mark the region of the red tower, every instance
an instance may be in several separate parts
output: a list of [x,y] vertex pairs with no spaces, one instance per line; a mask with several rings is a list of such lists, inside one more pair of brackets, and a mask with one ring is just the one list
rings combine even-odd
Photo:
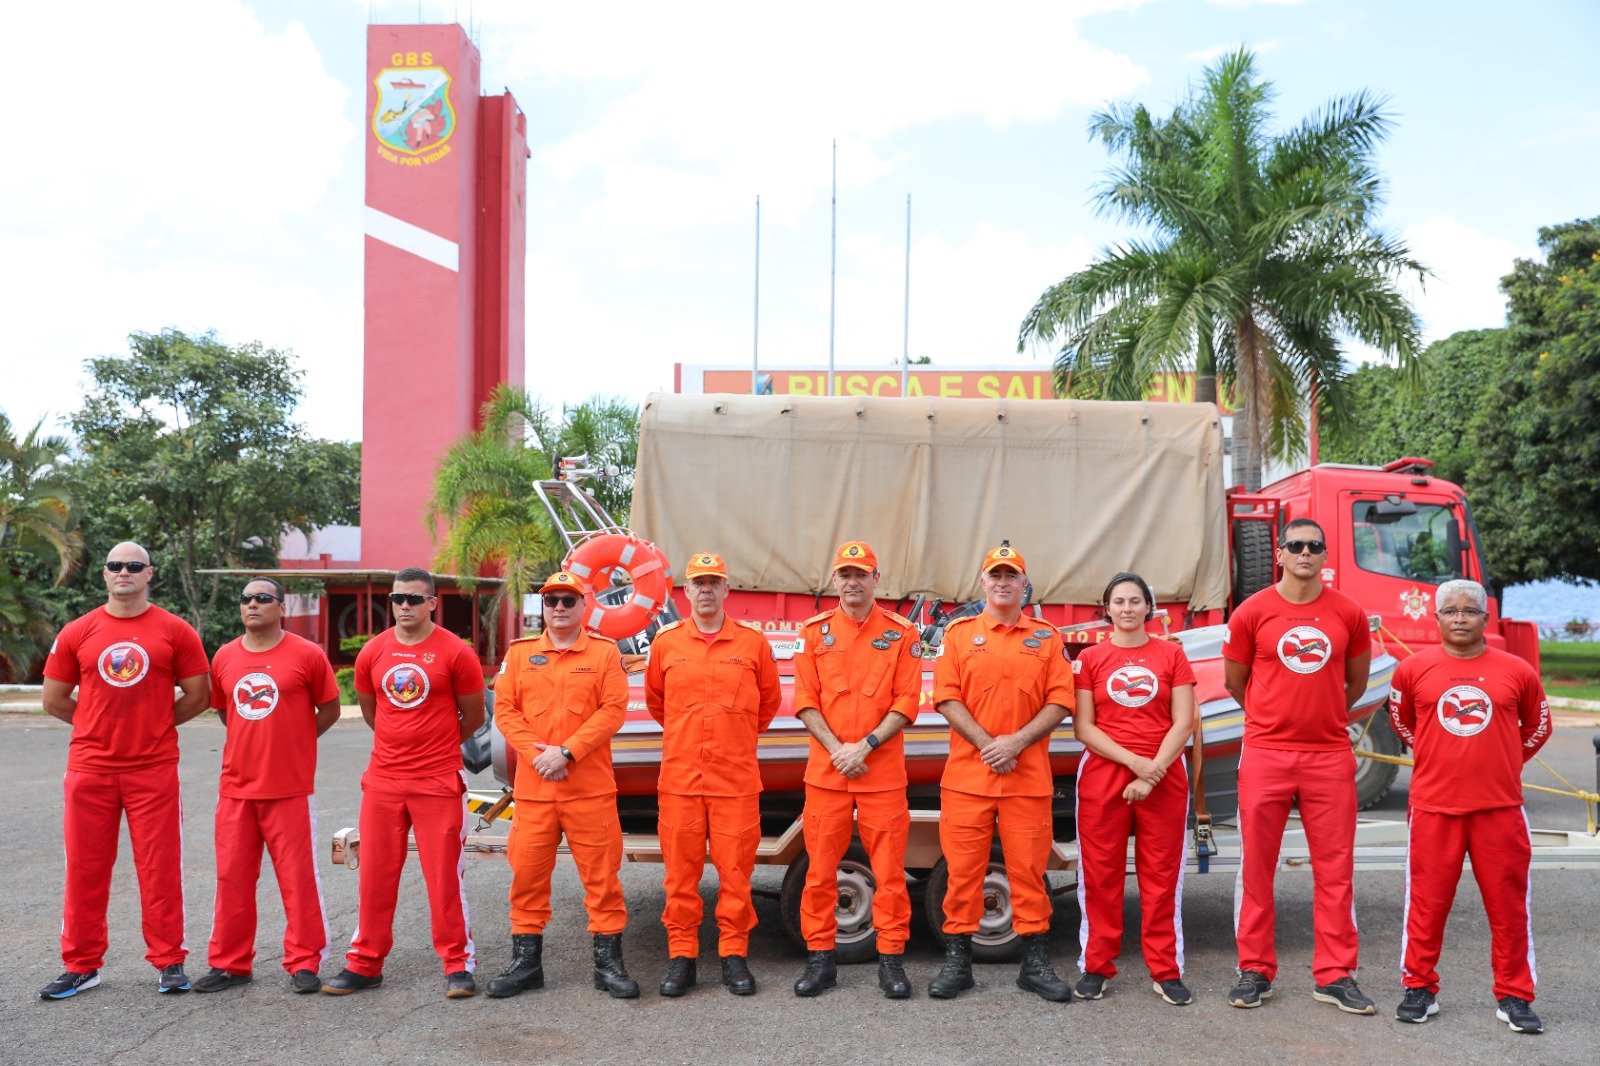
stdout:
[[480,97],[480,54],[459,24],[442,25],[372,25],[368,29],[365,231],[364,415],[361,491],[361,566],[372,569],[431,568],[436,543],[421,519],[440,457],[453,442],[477,427],[479,409],[497,383],[523,384],[526,159],[526,120],[510,94]]

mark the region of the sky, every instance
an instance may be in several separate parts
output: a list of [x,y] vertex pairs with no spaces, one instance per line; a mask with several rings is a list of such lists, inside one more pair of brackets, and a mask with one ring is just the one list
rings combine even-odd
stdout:
[[885,366],[902,353],[907,195],[911,197],[909,352],[947,366],[1047,366],[1049,351],[1016,352],[1017,326],[1040,292],[1132,232],[1095,212],[1092,196],[1111,159],[1086,135],[1089,116],[1111,102],[1136,101],[1167,112],[1221,53],[1248,46],[1275,89],[1276,130],[1362,88],[1387,98],[1395,129],[1376,159],[1388,186],[1379,226],[1402,236],[1433,275],[1415,296],[1429,339],[1505,322],[1497,281],[1518,257],[1536,256],[1538,227],[1600,213],[1599,5],[1583,0],[1055,0],[1043,3],[651,3],[565,4],[524,0],[148,0],[140,5],[84,0],[9,12],[13,129],[0,182],[5,339],[0,342],[0,410],[24,428],[43,416],[54,430],[83,399],[85,358],[126,353],[128,333],[173,328],[294,351],[307,376],[299,418],[321,438],[360,438],[365,30],[368,22],[463,22],[482,50],[484,92],[511,91],[528,117],[527,382],[550,405],[672,389],[674,363],[749,366],[754,344],[755,200],[761,201],[759,358],[764,367],[825,365],[829,353],[830,145],[838,141],[836,365]]

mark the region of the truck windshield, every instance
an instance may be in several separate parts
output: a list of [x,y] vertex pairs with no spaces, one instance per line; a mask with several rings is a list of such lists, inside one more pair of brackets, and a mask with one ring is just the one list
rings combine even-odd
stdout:
[[1359,500],[1352,504],[1354,558],[1357,566],[1362,570],[1436,585],[1463,576],[1453,508],[1416,502],[1414,514],[1383,513],[1381,501]]

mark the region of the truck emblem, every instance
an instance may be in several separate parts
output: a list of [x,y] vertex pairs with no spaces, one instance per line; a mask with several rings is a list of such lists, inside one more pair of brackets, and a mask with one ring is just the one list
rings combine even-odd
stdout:
[[1418,587],[1414,586],[1409,590],[1399,593],[1400,606],[1402,614],[1414,621],[1420,621],[1425,614],[1431,598],[1430,594],[1422,592]]
[[889,650],[890,644],[888,640],[880,638],[881,639],[876,639],[871,642],[874,648],[880,650]]

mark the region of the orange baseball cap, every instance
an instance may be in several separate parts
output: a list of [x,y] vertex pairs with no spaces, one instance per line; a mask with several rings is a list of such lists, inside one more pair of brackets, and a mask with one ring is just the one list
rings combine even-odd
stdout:
[[540,595],[547,592],[567,592],[582,596],[588,591],[582,579],[569,571],[557,571],[548,577],[539,590]]
[[1007,543],[1001,545],[991,550],[985,555],[982,566],[982,572],[988,573],[1000,567],[1008,567],[1024,574],[1027,572],[1024,557]]
[[835,572],[845,568],[856,568],[870,573],[877,570],[877,562],[875,554],[869,545],[860,541],[847,541],[837,549],[830,571]]
[[724,559],[720,555],[702,552],[692,555],[684,571],[685,581],[702,576],[718,576],[726,579],[728,575]]

